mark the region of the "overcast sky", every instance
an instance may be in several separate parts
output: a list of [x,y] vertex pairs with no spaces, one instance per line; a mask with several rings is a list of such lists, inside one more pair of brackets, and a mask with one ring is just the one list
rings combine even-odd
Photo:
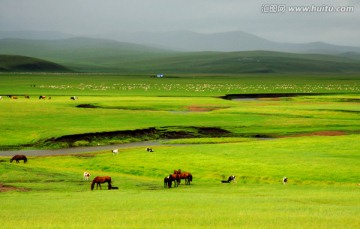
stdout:
[[[134,31],[166,31],[187,30],[208,33],[239,30],[257,35],[270,40],[282,42],[301,42],[322,41],[337,44],[360,46],[360,1],[356,0],[228,0],[0,0],[0,31],[34,30],[39,31],[58,31],[77,35],[100,34]],[[290,12],[290,6],[319,6],[324,8],[331,7],[349,6],[354,8],[352,12]],[[280,4],[286,7],[276,9]]]

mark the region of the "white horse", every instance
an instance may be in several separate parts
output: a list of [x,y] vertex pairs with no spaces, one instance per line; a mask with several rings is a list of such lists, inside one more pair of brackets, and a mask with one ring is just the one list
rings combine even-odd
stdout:
[[84,174],[84,180],[88,181],[90,176],[91,176],[91,174],[85,171]]
[[112,152],[113,155],[118,155],[118,149],[113,149]]

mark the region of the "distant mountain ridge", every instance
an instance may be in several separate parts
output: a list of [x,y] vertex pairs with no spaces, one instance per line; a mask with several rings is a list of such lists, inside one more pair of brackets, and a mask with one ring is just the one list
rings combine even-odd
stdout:
[[74,37],[74,35],[72,34],[65,33],[54,31],[32,31],[28,30],[30,31],[0,31],[0,39],[23,39],[42,40],[54,40],[70,38]]
[[207,34],[199,33],[188,31],[174,31],[172,32],[150,32],[124,33],[108,35],[119,41],[143,44],[179,51],[218,51],[222,52],[245,51],[255,51],[259,50],[283,52],[302,53],[335,54],[339,54],[345,52],[360,52],[360,47],[334,45],[323,42],[297,43],[290,43],[276,42],[268,40],[252,34],[240,31],[235,31]]
[[313,54],[302,54],[267,51],[216,52],[212,51],[200,52],[183,52],[166,50],[149,46],[104,39],[86,38],[69,38],[65,39],[51,40],[0,39],[0,54],[29,56],[57,63],[75,71],[82,72],[113,72],[126,74],[187,73],[224,74],[253,73],[360,73],[360,61],[358,53],[354,52],[347,52],[337,55]]

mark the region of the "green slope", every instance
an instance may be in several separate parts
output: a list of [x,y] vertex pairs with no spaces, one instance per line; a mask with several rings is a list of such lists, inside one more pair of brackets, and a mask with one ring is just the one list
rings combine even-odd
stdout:
[[0,55],[0,72],[73,72],[70,69],[61,65],[51,62],[35,58],[23,56],[7,55]]
[[148,70],[157,69],[162,72],[207,73],[319,73],[347,73],[360,72],[360,61],[337,56],[312,54],[297,54],[262,51],[250,51],[248,52],[231,52],[227,53],[217,52],[211,52],[189,53],[177,54],[170,57],[161,58],[144,61],[133,62],[128,64],[129,66],[136,65],[144,70]]
[[296,73],[356,73],[360,72],[360,59],[339,55],[301,54],[259,51],[235,52],[176,52],[159,49],[146,46],[100,39],[80,38],[71,38],[73,39],[55,40],[47,41],[12,39],[6,39],[0,40],[0,54],[23,55],[40,58],[59,63],[77,71],[94,72],[142,73],[150,74],[155,73],[230,73]]

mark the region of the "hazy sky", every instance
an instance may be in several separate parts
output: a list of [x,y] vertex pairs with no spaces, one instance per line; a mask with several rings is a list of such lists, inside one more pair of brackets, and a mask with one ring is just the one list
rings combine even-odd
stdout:
[[[186,30],[209,33],[239,30],[257,35],[274,41],[297,42],[323,41],[335,44],[353,45],[360,46],[360,1],[355,0],[225,0],[82,0],[0,0],[0,30],[5,31],[27,30],[48,31],[58,31],[77,35],[100,34],[108,34],[129,31],[165,31]],[[323,11],[321,12],[290,12],[292,6],[311,7],[311,11]],[[337,7],[348,6],[352,7],[352,12],[328,12],[336,10],[345,10]]]

